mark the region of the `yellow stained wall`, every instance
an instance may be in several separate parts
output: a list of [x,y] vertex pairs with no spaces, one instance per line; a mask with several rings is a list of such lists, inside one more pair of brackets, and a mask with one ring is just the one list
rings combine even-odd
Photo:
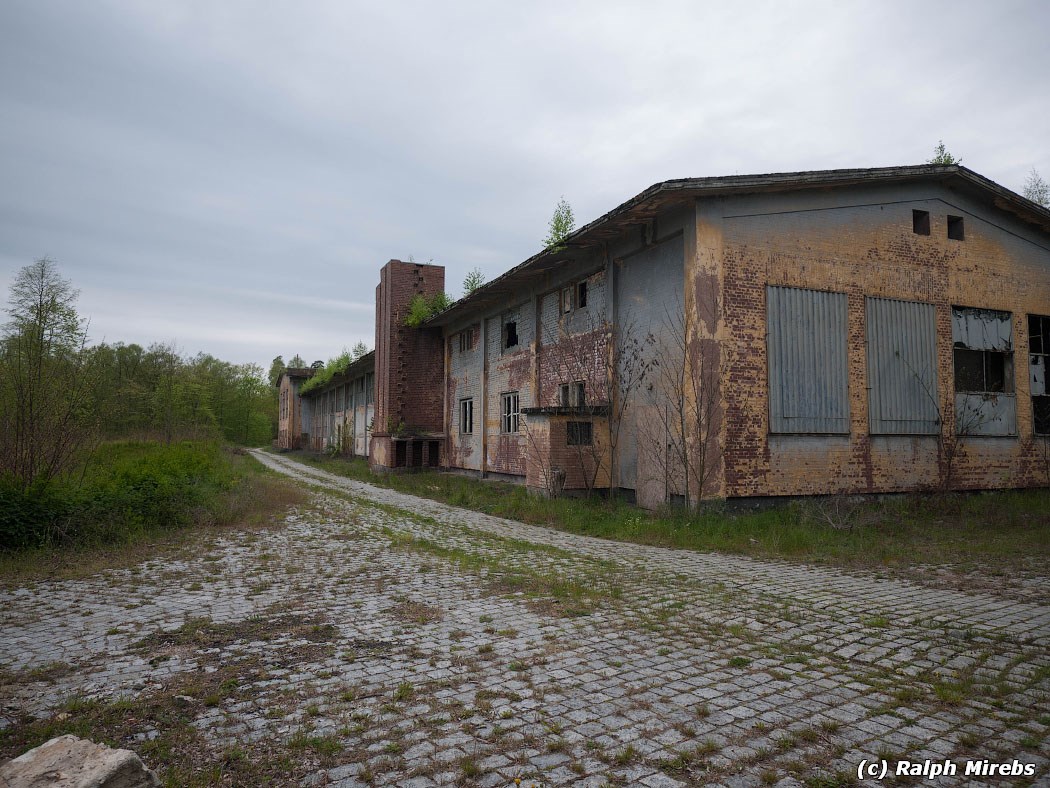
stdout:
[[[864,192],[804,195],[795,201],[783,197],[697,201],[695,249],[687,257],[687,289],[698,325],[696,339],[713,338],[720,344],[722,422],[717,431],[724,467],[717,480],[715,495],[737,497],[903,491],[944,486],[972,489],[1047,485],[1047,472],[1033,429],[1028,370],[1027,314],[1050,314],[1050,238],[1006,213],[936,185],[873,195]],[[849,435],[769,435],[766,338],[766,285],[833,291],[848,295]],[[865,312],[866,296],[919,301],[936,305],[939,398],[948,421],[944,436],[869,436]],[[963,439],[949,475],[945,454],[954,436],[954,387],[950,309],[954,305],[1010,311],[1013,317],[1014,372],[1018,435],[1014,437],[972,437]],[[912,209],[929,210],[932,225],[929,237],[913,233]],[[965,240],[947,239],[947,214],[964,217]]]

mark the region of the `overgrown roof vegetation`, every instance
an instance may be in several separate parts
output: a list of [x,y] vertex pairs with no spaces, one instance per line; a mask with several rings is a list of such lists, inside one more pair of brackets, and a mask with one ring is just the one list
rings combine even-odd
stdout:
[[342,353],[331,359],[322,367],[318,368],[312,377],[304,382],[300,390],[301,395],[321,388],[333,380],[336,376],[346,372],[352,364],[367,355],[370,351],[362,342],[358,342],[351,351],[344,349]]
[[420,294],[415,295],[409,305],[409,309],[404,321],[405,325],[411,327],[419,327],[429,318],[447,309],[455,301],[446,293],[440,292],[428,298]]

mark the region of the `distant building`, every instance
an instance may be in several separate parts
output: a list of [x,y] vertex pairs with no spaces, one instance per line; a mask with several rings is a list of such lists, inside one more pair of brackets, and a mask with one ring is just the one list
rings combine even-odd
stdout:
[[335,375],[323,384],[303,394],[305,445],[316,451],[332,451],[351,456],[368,457],[370,450],[372,425],[374,414],[374,376],[375,354],[370,352],[350,364],[347,369]]
[[303,382],[311,377],[316,370],[310,368],[287,368],[281,374],[276,384],[279,394],[279,413],[277,447],[287,449],[296,449],[302,447],[302,410],[299,392]]
[[708,498],[759,499],[785,496],[1021,487],[1050,484],[1050,402],[1045,385],[1050,342],[1050,211],[956,164],[689,179],[659,183],[487,284],[414,330],[403,325],[411,297],[444,289],[442,268],[392,260],[383,268],[377,296],[375,415],[369,461],[376,467],[435,466],[522,481],[539,492],[617,488],[646,507]]

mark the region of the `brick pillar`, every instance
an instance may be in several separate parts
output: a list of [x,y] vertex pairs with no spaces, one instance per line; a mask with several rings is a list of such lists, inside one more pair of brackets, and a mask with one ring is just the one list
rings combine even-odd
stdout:
[[408,435],[440,435],[443,431],[443,340],[441,330],[434,328],[410,328],[403,324],[412,300],[418,293],[428,298],[444,290],[444,267],[391,260],[380,271],[380,283],[376,290],[375,385],[375,405],[372,438],[370,446],[370,463],[374,469],[394,467],[396,459],[392,432]]

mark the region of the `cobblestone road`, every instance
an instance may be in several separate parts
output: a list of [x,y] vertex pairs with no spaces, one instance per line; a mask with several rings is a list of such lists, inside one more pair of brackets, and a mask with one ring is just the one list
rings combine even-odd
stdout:
[[968,594],[856,573],[608,542],[505,521],[337,477],[273,454],[254,452],[259,461],[316,488],[314,503],[290,515],[282,528],[235,534],[201,545],[200,552],[78,581],[52,582],[0,593],[0,665],[7,673],[4,726],[25,712],[46,717],[71,695],[106,698],[155,691],[178,676],[238,673],[237,689],[200,704],[194,723],[215,749],[292,741],[322,754],[303,780],[311,785],[515,785],[726,785],[849,785],[863,759],[954,761],[961,776],[933,784],[966,784],[961,774],[967,758],[1034,764],[1035,778],[975,777],[971,784],[1050,784],[1050,607],[990,593]]

